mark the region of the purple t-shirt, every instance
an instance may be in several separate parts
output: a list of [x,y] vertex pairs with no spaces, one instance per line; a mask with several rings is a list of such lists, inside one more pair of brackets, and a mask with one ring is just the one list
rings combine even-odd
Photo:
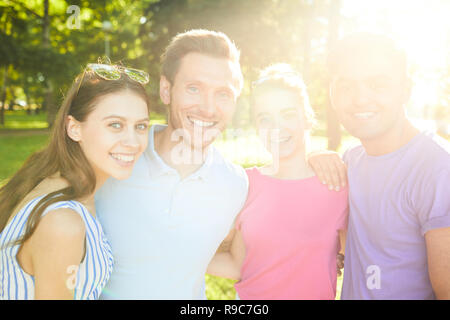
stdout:
[[428,273],[426,244],[424,235],[427,231],[437,228],[450,227],[450,143],[432,133],[422,132],[398,150],[382,156],[369,156],[361,146],[348,150],[343,157],[348,167],[349,191],[349,217],[343,287],[341,299],[435,299]]

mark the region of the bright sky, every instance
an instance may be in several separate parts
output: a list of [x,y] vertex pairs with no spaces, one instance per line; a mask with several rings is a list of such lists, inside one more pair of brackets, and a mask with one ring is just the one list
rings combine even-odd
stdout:
[[414,79],[415,85],[413,99],[416,109],[427,103],[433,105],[438,103],[439,78],[439,72],[445,71],[449,75],[448,69],[450,65],[450,0],[380,0],[376,1],[366,0],[343,0],[341,15],[352,19],[354,23],[341,25],[342,34],[358,31],[371,31],[389,34],[401,44],[407,51],[410,61],[416,70]]

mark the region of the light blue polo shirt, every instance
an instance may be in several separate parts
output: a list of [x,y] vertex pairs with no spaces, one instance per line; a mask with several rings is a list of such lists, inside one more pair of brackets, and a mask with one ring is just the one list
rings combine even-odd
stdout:
[[243,168],[226,161],[214,147],[210,147],[204,164],[195,172],[182,180],[177,171],[169,166],[159,157],[154,148],[154,132],[166,128],[161,125],[152,125],[149,134],[149,144],[147,149],[137,162],[129,179],[120,181],[112,178],[108,179],[96,195],[96,203],[97,215],[112,247],[114,258],[114,269],[111,277],[102,294],[101,299],[204,299],[205,273],[208,265],[216,250],[231,228],[235,218],[245,203],[248,190],[248,180]]

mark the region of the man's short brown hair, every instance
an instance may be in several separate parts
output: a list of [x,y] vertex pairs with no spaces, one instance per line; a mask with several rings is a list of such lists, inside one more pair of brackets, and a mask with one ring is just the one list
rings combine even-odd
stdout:
[[167,47],[161,57],[161,75],[164,76],[172,85],[179,68],[181,59],[190,52],[200,53],[214,57],[229,59],[238,69],[239,79],[239,91],[242,89],[243,79],[239,63],[240,53],[235,45],[224,33],[201,29],[194,29],[175,36]]

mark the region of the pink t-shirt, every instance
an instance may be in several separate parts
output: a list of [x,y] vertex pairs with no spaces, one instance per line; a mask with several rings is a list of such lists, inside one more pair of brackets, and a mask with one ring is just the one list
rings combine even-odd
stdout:
[[336,294],[336,281],[337,277],[336,256],[340,249],[338,230],[345,230],[347,226],[348,206],[348,188],[338,192],[329,190],[316,176],[299,180],[284,180],[262,175],[257,168],[246,169],[249,180],[249,194],[245,205],[236,222],[236,228],[242,232],[246,249],[246,256],[241,271],[241,280],[234,285],[240,299],[268,300],[283,299],[334,299]]

